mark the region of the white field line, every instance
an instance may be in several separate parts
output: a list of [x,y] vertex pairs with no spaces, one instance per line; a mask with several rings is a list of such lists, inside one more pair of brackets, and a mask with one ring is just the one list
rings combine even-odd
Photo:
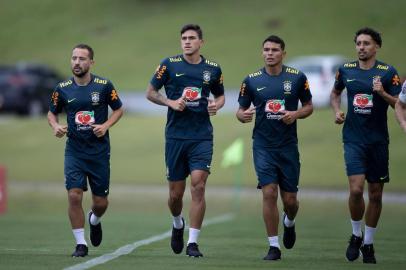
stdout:
[[[136,248],[156,242],[162,240],[171,236],[171,230],[168,231],[142,240],[140,240],[135,242],[121,247],[111,253],[105,254],[101,256],[94,258],[83,263],[77,264],[63,269],[65,270],[79,270],[88,269],[97,265],[102,264],[119,257],[133,252]],[[222,223],[230,221],[234,218],[234,214],[228,213],[230,214],[226,214],[206,220],[203,224],[203,226],[208,226],[214,224]],[[188,229],[188,227],[185,228]]]

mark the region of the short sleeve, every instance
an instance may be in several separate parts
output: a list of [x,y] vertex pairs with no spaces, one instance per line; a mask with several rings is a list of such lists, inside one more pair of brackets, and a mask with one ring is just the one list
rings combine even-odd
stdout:
[[248,78],[245,78],[241,85],[238,99],[239,105],[244,108],[249,108],[251,104],[252,100],[249,90],[248,85]]
[[384,88],[386,92],[393,96],[398,96],[401,91],[402,88],[400,79],[396,69],[391,66],[387,73],[382,79],[383,88]]
[[223,75],[220,67],[218,67],[216,74],[215,80],[213,85],[211,89],[211,93],[216,97],[224,95],[224,94]]
[[169,62],[168,58],[165,58],[156,69],[154,74],[150,82],[154,87],[154,88],[158,90],[162,88],[163,85],[165,85],[169,78],[168,66]]
[[64,101],[59,87],[56,87],[51,96],[50,102],[49,105],[49,111],[55,114],[61,113],[64,105]]
[[109,80],[106,86],[107,98],[107,102],[109,106],[110,106],[112,110],[116,110],[122,107],[122,103],[120,99],[117,91],[112,83]]
[[334,85],[334,88],[341,91],[345,88],[345,86],[344,84],[342,74],[343,76],[343,70],[341,66],[337,71],[336,73]]
[[299,81],[299,87],[300,85],[299,92],[299,98],[302,103],[302,104],[311,101],[312,97],[308,80],[305,74],[301,73],[301,77]]

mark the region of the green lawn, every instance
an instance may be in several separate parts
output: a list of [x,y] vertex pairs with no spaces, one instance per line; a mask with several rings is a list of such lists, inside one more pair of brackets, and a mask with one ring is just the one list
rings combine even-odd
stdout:
[[385,11],[382,10],[382,0],[356,0],[329,1],[319,0],[297,1],[258,0],[248,1],[240,0],[172,1],[158,0],[148,1],[142,0],[134,1],[122,0],[58,1],[2,0],[0,11],[0,24],[4,26],[0,28],[0,49],[2,53],[1,63],[13,63],[26,60],[46,63],[56,68],[66,75],[70,75],[69,60],[72,46],[85,41],[95,48],[95,73],[111,79],[119,90],[145,89],[158,63],[165,57],[174,55],[180,52],[179,31],[182,25],[192,22],[199,23],[203,27],[205,43],[202,52],[207,57],[221,63],[225,77],[225,86],[229,88],[238,88],[243,78],[248,74],[258,69],[263,62],[260,56],[261,43],[269,34],[277,34],[284,38],[287,44],[287,57],[314,54],[341,54],[350,58],[355,58],[355,49],[352,39],[356,30],[365,26],[375,27],[383,33],[383,46],[378,58],[395,66],[401,74],[406,74],[406,63],[401,56],[406,54],[406,37],[403,33],[406,26],[406,21],[403,12],[406,8],[406,2],[401,0],[389,0],[384,3]]
[[[131,253],[91,269],[193,269],[284,269],[367,269],[360,261],[352,263],[347,262],[344,256],[348,238],[351,230],[345,201],[313,199],[305,198],[301,200],[301,207],[297,220],[297,242],[293,250],[282,249],[282,261],[274,263],[261,260],[267,251],[267,241],[261,214],[261,196],[260,192],[242,197],[241,208],[236,212],[235,219],[203,228],[199,242],[201,250],[205,257],[197,260],[188,258],[183,255],[173,255],[170,249],[168,238],[138,248]],[[25,190],[15,186],[10,187],[10,204],[7,214],[0,216],[0,260],[2,269],[62,269],[114,251],[120,247],[168,231],[170,227],[170,215],[166,208],[166,193],[153,193],[136,191],[136,185],[128,186],[128,190],[120,193],[113,193],[110,197],[110,207],[103,219],[104,236],[102,245],[98,248],[90,247],[89,256],[83,259],[73,259],[69,257],[75,245],[66,213],[66,205],[65,192],[62,187],[51,192],[47,189]],[[405,248],[406,237],[403,232],[406,222],[402,217],[406,215],[406,206],[399,204],[385,204],[376,236],[375,246],[378,263],[373,269],[402,269],[406,263],[406,259],[401,251]],[[227,193],[220,196],[207,192],[207,219],[232,212],[234,197]],[[85,194],[85,210],[89,207],[89,194]],[[187,194],[184,213],[187,217],[189,197]]]
[[[7,167],[9,181],[45,181],[55,183],[63,181],[63,160],[65,139],[58,139],[53,136],[45,118],[33,119],[10,118],[0,121],[0,163]],[[164,129],[165,121],[164,117],[135,115],[127,114],[118,124],[111,129],[112,156],[111,162],[112,174],[111,179],[112,183],[142,184],[165,184],[164,143]],[[343,153],[341,139],[341,127],[333,124],[331,110],[316,110],[310,118],[298,122],[298,130],[302,166],[300,187],[347,188],[347,182],[344,169]],[[227,186],[233,185],[234,181],[239,180],[245,186],[255,187],[256,179],[252,163],[251,142],[252,124],[240,124],[232,114],[220,114],[212,119],[215,131],[215,145],[211,176],[209,180],[210,185]],[[390,149],[390,165],[391,181],[384,189],[395,191],[406,191],[406,183],[403,176],[404,146],[405,137],[394,118],[393,111],[389,110],[389,124],[391,140]],[[222,153],[237,137],[242,137],[245,143],[245,150],[244,163],[240,169],[234,168],[221,168]],[[242,176],[236,178],[236,173]]]

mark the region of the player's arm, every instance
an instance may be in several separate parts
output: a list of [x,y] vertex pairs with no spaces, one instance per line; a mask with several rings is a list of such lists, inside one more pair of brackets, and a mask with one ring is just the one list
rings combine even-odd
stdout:
[[53,130],[54,135],[59,138],[62,138],[67,132],[67,127],[68,126],[59,124],[59,122],[58,115],[53,113],[54,112],[49,111],[47,116],[48,122],[50,126]]
[[283,115],[281,118],[281,119],[285,124],[289,125],[293,123],[298,119],[303,119],[311,115],[313,111],[313,105],[311,100],[308,101],[303,103],[302,102],[302,107],[299,109],[295,111],[283,111]]
[[393,96],[386,92],[381,81],[382,80],[374,80],[373,85],[373,91],[379,95],[393,108],[394,108],[397,100],[397,96]]
[[400,125],[404,131],[405,133],[406,131],[406,103],[400,102],[402,101],[398,100],[395,105],[395,111],[396,117]]
[[182,111],[184,110],[186,106],[185,97],[183,96],[176,100],[171,100],[164,96],[150,83],[147,88],[146,94],[146,98],[150,101],[156,104],[163,106],[167,106],[171,108],[176,111]]
[[252,121],[255,113],[256,108],[254,107],[248,107],[248,108],[240,106],[236,113],[236,116],[238,120],[242,123],[248,123]]
[[334,86],[333,88],[330,95],[330,104],[332,108],[335,115],[335,122],[336,124],[340,124],[344,123],[345,119],[345,113],[340,109],[341,101],[341,95],[342,91],[337,89]]
[[208,112],[210,116],[212,116],[216,115],[217,111],[221,109],[224,106],[225,102],[225,95],[218,95],[220,96],[215,96],[214,100],[210,99],[208,99]]
[[242,123],[248,123],[252,121],[254,117],[256,111],[256,107],[255,106],[251,106],[252,102],[252,98],[251,98],[249,89],[250,89],[249,85],[248,84],[248,78],[245,78],[241,85],[238,100],[239,104],[239,108],[236,113],[236,116],[238,120]]
[[214,86],[210,90],[214,97],[214,100],[213,100],[209,98],[208,101],[208,107],[207,107],[209,115],[212,116],[216,115],[217,111],[221,109],[224,106],[225,102],[224,88],[222,71],[220,67],[218,67],[218,73]]
[[112,114],[110,116],[107,121],[102,124],[98,124],[92,125],[93,129],[93,133],[99,138],[104,136],[109,128],[110,128],[119,121],[119,120],[122,116],[124,112],[123,107],[121,107],[113,111]]

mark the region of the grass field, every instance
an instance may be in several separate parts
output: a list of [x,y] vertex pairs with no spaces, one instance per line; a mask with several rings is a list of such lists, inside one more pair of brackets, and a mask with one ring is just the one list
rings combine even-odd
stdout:
[[318,0],[298,1],[256,0],[250,1],[238,0],[174,1],[156,0],[150,1],[140,0],[136,1],[122,0],[117,1],[99,0],[92,0],[84,2],[79,0],[63,1],[44,0],[39,2],[27,0],[2,0],[0,12],[0,24],[5,26],[0,28],[0,49],[2,53],[1,64],[22,61],[34,61],[46,63],[56,68],[64,74],[70,76],[69,59],[72,47],[83,41],[94,46],[96,65],[93,72],[111,79],[119,90],[144,90],[156,67],[162,58],[179,53],[179,30],[182,25],[192,22],[200,23],[203,28],[205,43],[202,53],[221,64],[225,78],[225,87],[230,88],[238,88],[243,78],[248,74],[258,69],[263,64],[260,54],[261,43],[270,33],[279,35],[284,38],[287,44],[287,57],[314,54],[341,54],[352,59],[355,55],[353,36],[356,30],[367,25],[376,28],[383,33],[383,46],[378,58],[395,66],[401,75],[406,74],[406,63],[402,56],[406,55],[406,37],[403,33],[406,26],[406,21],[403,12],[406,8],[406,2],[401,0],[390,0],[385,2],[386,9],[382,11],[382,0],[353,0],[331,1]]
[[[282,261],[274,263],[266,262],[261,259],[267,253],[267,242],[261,215],[260,193],[250,193],[241,197],[241,208],[235,212],[233,193],[225,193],[218,197],[213,189],[207,191],[207,219],[234,212],[235,218],[230,221],[211,225],[203,228],[199,242],[201,249],[205,257],[201,259],[191,259],[183,255],[173,255],[167,238],[138,248],[129,254],[97,266],[91,269],[270,269],[370,269],[359,261],[352,263],[346,261],[344,255],[350,229],[345,202],[332,199],[303,198],[297,221],[297,230],[298,240],[293,250],[282,249]],[[10,185],[10,204],[8,213],[0,217],[0,269],[62,269],[112,252],[121,247],[168,231],[170,227],[170,218],[166,206],[166,192],[152,189],[148,192],[142,191],[133,186],[128,186],[127,190],[110,194],[110,209],[103,218],[104,238],[102,245],[97,248],[90,247],[90,255],[83,259],[73,259],[69,257],[75,245],[66,214],[65,190],[47,185],[33,191]],[[403,269],[406,264],[406,259],[403,254],[405,247],[406,237],[403,232],[405,225],[406,206],[398,204],[385,204],[375,243],[378,264],[373,269]],[[186,195],[185,212],[187,217],[189,196]],[[89,207],[89,195],[86,193],[85,210]]]
[[[66,193],[63,187],[63,155],[64,141],[54,137],[44,118],[34,119],[2,118],[0,122],[0,163],[8,168],[9,206],[6,214],[0,216],[0,269],[62,269],[113,252],[119,248],[166,232],[170,227],[170,217],[166,207],[167,192],[164,177],[163,146],[163,132],[164,118],[135,115],[127,115],[111,131],[113,150],[110,207],[102,222],[105,232],[103,244],[98,248],[90,247],[90,256],[85,259],[73,259],[68,256],[73,252],[74,244],[66,212]],[[336,269],[367,269],[361,262],[349,263],[345,261],[344,254],[350,231],[350,227],[345,199],[322,199],[315,196],[301,197],[301,207],[297,220],[298,242],[293,250],[282,249],[283,261],[274,263],[265,262],[261,259],[267,251],[267,243],[261,215],[261,194],[255,191],[256,181],[252,164],[250,146],[251,126],[238,123],[233,115],[221,114],[213,118],[215,133],[215,149],[212,175],[209,180],[207,195],[207,219],[230,213],[236,214],[232,221],[211,225],[203,229],[199,243],[205,256],[202,260],[192,260],[183,255],[176,256],[171,253],[168,238],[139,247],[129,254],[94,267],[94,269],[235,269]],[[340,128],[331,122],[331,111],[318,109],[311,118],[299,122],[299,135],[302,163],[301,186],[303,190],[313,188],[321,190],[345,190],[347,186],[342,157]],[[399,203],[385,203],[375,242],[378,262],[374,269],[403,269],[406,264],[406,259],[402,252],[406,247],[405,225],[406,204]],[[389,123],[391,140],[390,150],[391,181],[384,190],[405,194],[406,186],[403,176],[404,136],[391,114]],[[221,168],[222,151],[238,137],[242,137],[245,143],[245,153],[241,179],[244,188],[240,198],[233,187],[237,171],[233,168]],[[187,194],[184,213],[187,217],[189,196]],[[89,194],[86,194],[85,209],[90,207]]]

